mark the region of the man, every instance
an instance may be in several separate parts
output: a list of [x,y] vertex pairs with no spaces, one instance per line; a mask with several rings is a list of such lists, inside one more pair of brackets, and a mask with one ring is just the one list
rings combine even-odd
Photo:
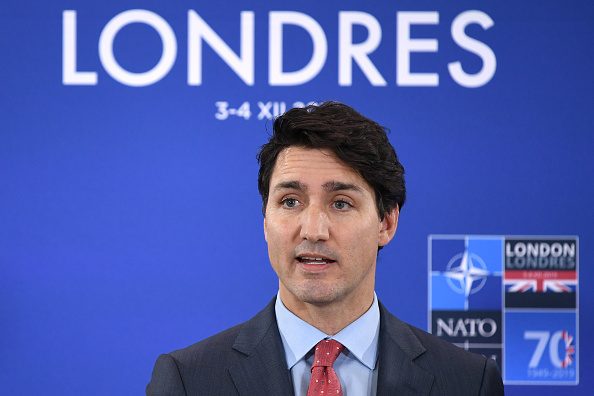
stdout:
[[376,262],[379,249],[388,244],[395,234],[399,213],[405,201],[404,170],[382,127],[344,104],[327,102],[320,105],[290,110],[275,120],[272,137],[262,148],[258,158],[260,165],[258,184],[263,201],[264,229],[271,264],[279,278],[279,293],[266,308],[250,320],[191,346],[159,357],[147,390],[147,395],[307,395],[344,394],[348,396],[377,395],[503,395],[503,384],[495,361],[465,351],[403,322],[392,315],[378,301],[374,291]]

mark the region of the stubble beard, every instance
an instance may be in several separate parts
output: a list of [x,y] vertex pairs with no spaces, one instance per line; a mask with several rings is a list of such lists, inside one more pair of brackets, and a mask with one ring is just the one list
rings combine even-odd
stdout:
[[298,300],[304,303],[310,304],[318,306],[322,306],[336,302],[349,293],[337,284],[333,285],[320,285],[318,280],[306,280],[292,288],[294,290],[289,290]]

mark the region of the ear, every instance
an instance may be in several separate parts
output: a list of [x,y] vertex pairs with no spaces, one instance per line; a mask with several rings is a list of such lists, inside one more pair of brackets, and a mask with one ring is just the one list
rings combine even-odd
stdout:
[[264,234],[266,242],[268,242],[267,233],[267,229],[266,218],[264,218],[263,223]]
[[379,246],[384,246],[388,244],[394,236],[396,231],[398,222],[399,214],[399,207],[397,206],[386,214],[380,224],[379,238],[378,243]]

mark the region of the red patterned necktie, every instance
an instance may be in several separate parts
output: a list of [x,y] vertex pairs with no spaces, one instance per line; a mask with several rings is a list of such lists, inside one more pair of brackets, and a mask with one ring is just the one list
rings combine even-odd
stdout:
[[314,360],[311,369],[312,374],[309,387],[307,392],[307,396],[331,395],[340,395],[342,392],[339,379],[333,367],[334,362],[338,356],[345,348],[342,344],[334,340],[322,340],[315,346]]

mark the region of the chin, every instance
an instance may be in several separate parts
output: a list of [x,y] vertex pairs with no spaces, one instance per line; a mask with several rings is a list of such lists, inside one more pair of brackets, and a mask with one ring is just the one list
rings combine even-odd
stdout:
[[321,287],[317,287],[298,290],[294,293],[295,297],[302,302],[315,305],[321,305],[331,303],[339,299],[343,293],[341,291],[331,287]]

